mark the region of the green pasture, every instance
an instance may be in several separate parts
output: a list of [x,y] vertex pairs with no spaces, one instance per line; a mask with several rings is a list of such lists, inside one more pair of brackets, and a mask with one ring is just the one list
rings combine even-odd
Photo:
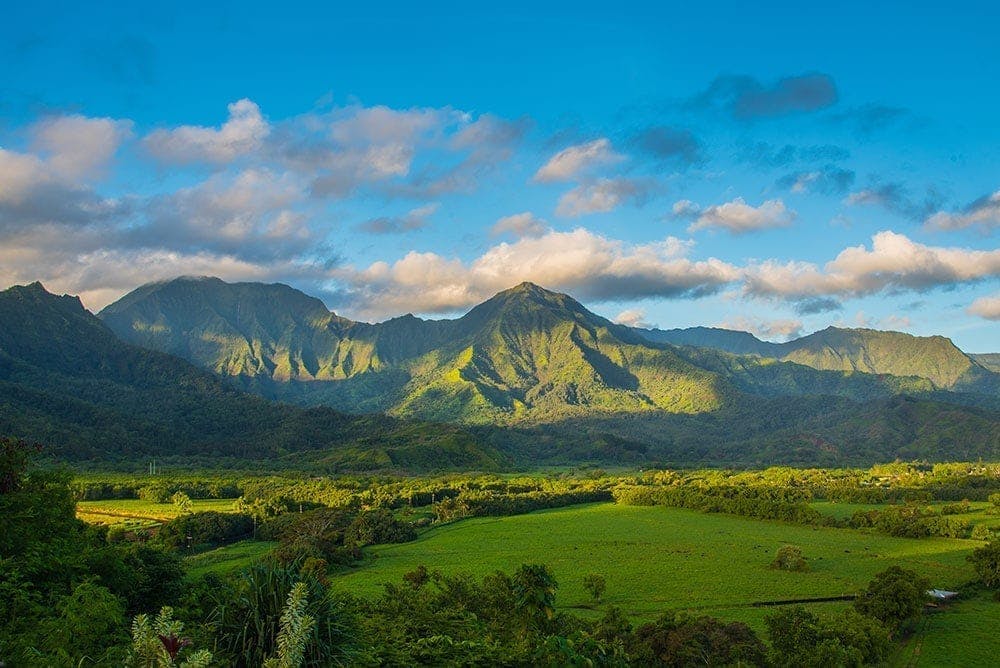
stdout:
[[[161,522],[172,519],[181,514],[181,508],[172,502],[160,503],[139,499],[126,499],[120,500],[82,501],[77,502],[77,516],[90,523],[111,524],[123,523],[127,520],[149,520]],[[191,512],[213,511],[232,512],[234,499],[191,499]]]
[[916,631],[897,651],[891,663],[898,666],[986,666],[997,665],[1000,651],[1000,603],[984,593],[966,600],[961,599],[923,617]]
[[194,580],[211,572],[221,575],[244,568],[261,558],[277,546],[276,542],[246,540],[190,556],[184,558],[184,567],[188,579]]
[[[652,619],[668,609],[696,610],[721,618],[747,621],[760,631],[767,609],[750,606],[755,602],[857,594],[876,573],[896,563],[928,576],[935,587],[954,588],[974,578],[966,557],[980,542],[951,539],[903,539],[845,529],[817,528],[663,507],[636,507],[604,503],[538,512],[514,517],[469,519],[431,529],[411,543],[370,547],[371,563],[336,577],[336,586],[360,596],[378,596],[385,581],[399,582],[403,574],[421,564],[446,573],[468,572],[478,577],[496,570],[514,571],[521,563],[547,563],[559,582],[557,606],[587,611],[593,605],[581,582],[589,572],[605,576],[608,585],[602,605],[616,605],[634,619]],[[787,543],[801,547],[811,566],[807,573],[782,572],[768,568],[778,548]],[[844,603],[824,603],[811,606],[816,612],[837,611]]]

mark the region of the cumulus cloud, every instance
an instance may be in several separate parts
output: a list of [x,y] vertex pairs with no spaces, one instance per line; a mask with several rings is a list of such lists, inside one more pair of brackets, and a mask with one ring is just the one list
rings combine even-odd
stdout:
[[543,236],[549,229],[548,223],[529,212],[524,212],[500,218],[491,229],[491,234],[495,236],[503,234],[509,234],[517,238]]
[[271,130],[269,123],[265,120],[257,104],[245,98],[228,105],[228,120],[218,128],[199,126],[182,126],[172,129],[158,129],[146,136],[143,143],[149,153],[162,162],[174,164],[184,164],[202,162],[226,164],[260,149]]
[[132,122],[106,118],[91,118],[78,115],[48,117],[35,124],[32,129],[34,148],[43,154],[48,154],[47,165],[54,173],[67,180],[83,183],[99,175],[123,142],[132,136]]
[[131,123],[105,118],[92,118],[73,115],[46,118],[32,126],[29,132],[34,152],[19,152],[0,148],[0,233],[7,233],[33,225],[44,224],[78,226],[101,222],[123,215],[129,209],[129,203],[121,198],[105,198],[94,191],[90,182],[100,178],[120,146],[131,134]]
[[718,205],[702,208],[689,200],[680,200],[673,205],[673,216],[681,218],[691,218],[695,221],[689,226],[688,231],[693,232],[703,229],[718,228],[727,230],[733,234],[742,234],[763,229],[788,226],[793,222],[797,214],[787,208],[780,199],[767,200],[757,207],[747,204],[740,196],[731,201]]
[[592,182],[582,184],[565,193],[560,197],[556,209],[556,215],[563,217],[577,217],[588,214],[610,212],[625,203],[641,203],[648,194],[649,185],[642,181],[626,178],[613,179],[603,178]]
[[542,236],[496,245],[469,263],[431,253],[412,252],[393,263],[377,262],[363,269],[341,268],[334,272],[352,296],[352,307],[370,317],[382,317],[407,311],[428,312],[449,312],[469,307],[521,281],[531,281],[551,289],[566,291],[580,298],[601,301],[655,297],[696,297],[714,293],[741,276],[737,268],[714,258],[697,262],[686,257],[692,245],[672,237],[660,242],[633,245],[596,234],[584,229],[569,232],[549,232]]
[[985,319],[992,320],[1000,320],[1000,293],[990,296],[978,298],[967,308],[967,312]]
[[262,169],[247,169],[233,176],[216,175],[195,186],[152,198],[146,206],[146,223],[133,226],[122,232],[122,242],[129,246],[159,247],[186,253],[205,251],[253,260],[273,259],[301,252],[315,242],[305,217],[295,206],[305,198],[304,186],[293,174],[278,174]]
[[979,227],[984,233],[1000,226],[1000,189],[971,203],[959,212],[948,212],[940,211],[927,218],[924,224],[926,228],[937,230],[954,230],[972,227]]
[[873,236],[871,250],[863,246],[850,247],[842,251],[822,268],[812,263],[768,261],[750,266],[745,272],[744,289],[747,294],[765,297],[777,297],[794,301],[836,296],[862,296],[886,291],[895,292],[909,290],[921,292],[936,288],[976,282],[1000,276],[1000,250],[986,251],[957,248],[935,247],[919,244],[898,233],[883,231]]
[[818,73],[809,73],[801,75],[785,77],[766,84],[750,76],[727,75],[716,78],[707,89],[689,101],[689,106],[696,108],[721,108],[738,120],[748,120],[815,111],[831,106],[837,102],[838,94],[835,83],[829,75]]
[[802,336],[803,326],[802,321],[795,319],[778,319],[768,320],[750,317],[738,316],[727,320],[718,326],[724,329],[749,332],[761,339],[785,342]]
[[439,208],[439,203],[433,203],[412,209],[403,216],[395,217],[381,217],[370,219],[359,225],[357,229],[372,234],[396,234],[421,229],[427,226],[429,217],[433,215]]
[[702,144],[690,130],[666,126],[652,126],[638,132],[632,139],[632,145],[641,152],[659,162],[678,162],[683,165],[691,165],[702,162],[704,158]]
[[615,323],[630,327],[646,329],[652,329],[656,327],[654,324],[649,323],[646,319],[646,312],[641,309],[628,309],[618,314],[614,319]]
[[534,174],[533,181],[542,183],[572,180],[597,166],[611,164],[621,161],[624,157],[613,150],[611,143],[607,138],[601,138],[588,143],[571,146],[558,152],[553,156]]

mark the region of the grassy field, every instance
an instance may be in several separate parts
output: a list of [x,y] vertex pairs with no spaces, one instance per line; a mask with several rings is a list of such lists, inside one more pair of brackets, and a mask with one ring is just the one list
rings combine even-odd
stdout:
[[245,567],[264,556],[277,546],[277,542],[246,540],[184,558],[184,565],[187,577],[192,580],[211,572],[222,575]]
[[998,664],[1000,617],[1000,604],[986,593],[967,600],[960,600],[935,613],[925,615],[916,631],[895,654],[891,663],[897,666],[986,666]]
[[[172,503],[158,503],[137,499],[119,500],[81,501],[77,503],[77,516],[91,524],[119,524],[131,520],[138,520],[153,524],[173,519],[181,513],[180,508]],[[191,512],[217,511],[231,512],[234,499],[205,499],[191,501]]]
[[[335,584],[360,596],[379,595],[383,581],[399,581],[403,574],[421,564],[447,573],[468,572],[480,576],[498,569],[510,571],[522,563],[545,563],[551,567],[560,585],[556,604],[563,608],[588,609],[592,604],[581,583],[588,573],[602,574],[608,581],[604,604],[617,605],[635,619],[651,619],[670,609],[700,610],[717,617],[746,621],[759,630],[769,610],[750,606],[753,602],[848,595],[858,592],[877,572],[898,563],[929,577],[935,587],[956,587],[974,577],[965,558],[980,542],[949,539],[900,539],[845,529],[813,528],[670,508],[594,504],[513,517],[470,519],[432,529],[412,543],[374,547],[372,564],[339,576]],[[810,562],[809,573],[780,572],[768,567],[778,548],[785,544],[799,545]],[[845,603],[812,604],[816,612],[839,610]]]

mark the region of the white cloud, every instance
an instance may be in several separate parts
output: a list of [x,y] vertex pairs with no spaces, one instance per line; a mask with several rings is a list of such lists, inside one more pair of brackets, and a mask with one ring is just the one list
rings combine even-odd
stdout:
[[797,319],[779,319],[767,320],[758,318],[739,316],[727,320],[718,326],[725,329],[749,332],[762,339],[767,340],[787,341],[802,336],[803,322]]
[[[712,228],[725,229],[734,234],[741,234],[762,229],[789,226],[796,217],[795,212],[788,210],[780,199],[767,200],[757,207],[747,204],[742,198],[738,197],[731,201],[720,205],[715,205],[702,210],[697,215],[695,222],[688,228],[689,232]],[[685,209],[683,213],[689,213],[689,209]]]
[[545,182],[566,181],[575,178],[596,166],[611,164],[622,160],[623,156],[613,151],[610,141],[606,138],[601,138],[588,143],[571,146],[555,154],[535,173],[533,180],[537,182]]
[[577,217],[588,214],[610,212],[625,202],[634,201],[640,201],[645,195],[647,189],[645,185],[637,181],[625,178],[609,179],[603,178],[591,183],[582,184],[565,193],[560,197],[556,209],[556,215],[563,217]]
[[1000,226],[1000,190],[999,190],[970,204],[961,213],[938,212],[928,218],[925,222],[925,228],[941,230],[954,230],[978,226],[985,232]]
[[540,237],[550,229],[547,223],[530,212],[524,212],[500,218],[491,229],[491,234],[495,236],[507,233],[517,238],[528,237]]
[[393,264],[377,262],[364,269],[342,268],[334,272],[354,295],[354,306],[368,317],[382,317],[407,311],[424,312],[446,312],[466,308],[522,281],[531,281],[548,288],[568,292],[580,298],[598,301],[652,297],[700,296],[713,293],[740,277],[739,269],[717,259],[694,261],[685,256],[692,244],[671,237],[661,242],[634,245],[601,236],[581,228],[570,232],[549,232],[542,236],[496,245],[468,264],[432,253],[411,252]]
[[198,185],[152,199],[146,208],[147,224],[134,226],[124,233],[126,244],[133,246],[161,247],[185,252],[208,251],[252,259],[273,258],[303,251],[313,242],[313,236],[305,216],[298,212],[297,205],[307,198],[303,186],[295,176],[288,173],[278,174],[262,169],[247,169],[231,177],[219,173]]
[[1000,293],[990,296],[978,298],[968,307],[967,312],[985,319],[992,320],[1000,320]]
[[646,319],[646,312],[641,309],[628,309],[618,314],[614,319],[615,323],[630,327],[646,329],[653,329],[656,325],[649,323]]
[[986,251],[958,248],[932,247],[917,243],[898,233],[884,231],[872,236],[872,250],[859,246],[846,248],[821,269],[812,263],[767,261],[748,267],[745,276],[745,291],[751,295],[803,299],[825,296],[861,296],[888,290],[895,291],[910,290],[921,291],[943,286],[975,282],[1000,275],[1000,250]]
[[178,164],[201,162],[226,164],[259,150],[272,129],[262,115],[257,104],[248,99],[242,99],[228,105],[229,116],[226,122],[218,128],[199,126],[182,126],[172,129],[160,129],[152,132],[142,142],[153,156],[164,162]]
[[98,176],[124,141],[132,136],[132,121],[121,121],[108,118],[92,118],[76,115],[51,117],[41,120],[32,127],[33,145],[39,151],[49,154],[46,165],[58,176],[69,181],[82,182]]

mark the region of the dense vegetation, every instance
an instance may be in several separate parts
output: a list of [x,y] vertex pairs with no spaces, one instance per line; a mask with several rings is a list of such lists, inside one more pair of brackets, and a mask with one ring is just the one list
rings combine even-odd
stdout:
[[[944,518],[980,513],[988,524],[1000,498],[1000,467],[989,465],[885,466],[867,470],[666,471],[612,474],[597,470],[518,476],[451,475],[428,478],[216,475],[93,475],[70,479],[31,465],[37,453],[23,441],[3,439],[0,504],[6,520],[1,541],[0,658],[12,665],[177,665],[545,665],[685,665],[741,662],[745,665],[858,665],[885,662],[900,639],[918,628],[928,575],[935,585],[995,587],[999,544],[878,536],[841,528],[835,516],[797,511],[816,503],[881,503],[883,512],[917,503]],[[89,527],[73,518],[74,497],[127,510],[129,504],[170,506],[172,518],[142,534]],[[860,595],[852,607],[746,607],[777,584],[800,599],[849,593]],[[266,539],[271,553],[248,564],[192,569],[220,545],[239,550],[247,539]],[[665,585],[677,593],[677,576],[690,595],[636,609],[636,598]],[[612,495],[620,501],[684,501],[704,512],[610,504]],[[724,581],[718,577],[728,558],[752,564],[748,581]],[[503,516],[571,504],[580,509],[536,513],[506,520],[454,519],[467,516]],[[198,510],[209,498],[228,498],[226,512]],[[451,552],[441,550],[470,532],[471,543]],[[850,556],[869,547],[880,552],[876,560]],[[424,562],[405,562],[395,550],[423,556]],[[697,610],[694,601],[720,601],[710,610]],[[776,509],[783,521],[764,520]]]

